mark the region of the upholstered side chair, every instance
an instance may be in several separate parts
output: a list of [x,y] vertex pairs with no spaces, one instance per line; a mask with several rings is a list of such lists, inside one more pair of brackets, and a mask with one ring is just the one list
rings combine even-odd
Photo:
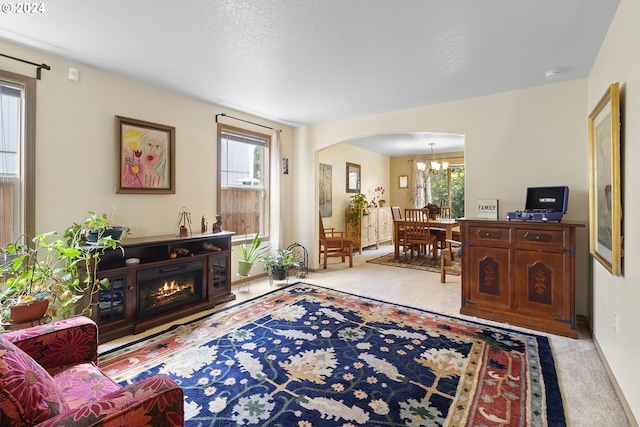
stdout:
[[120,426],[129,425],[184,426],[184,391],[166,375],[153,375],[123,387],[104,374],[98,366],[98,327],[92,320],[86,317],[76,317],[0,334],[0,425],[52,427],[63,426]]

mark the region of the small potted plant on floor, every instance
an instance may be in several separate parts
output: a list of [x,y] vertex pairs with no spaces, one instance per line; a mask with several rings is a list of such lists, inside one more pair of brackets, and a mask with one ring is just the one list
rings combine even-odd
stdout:
[[261,247],[262,243],[258,233],[256,233],[253,238],[250,244],[242,243],[240,246],[242,257],[238,262],[238,276],[248,276],[253,265],[260,259],[270,251],[270,246]]
[[277,252],[273,255],[265,257],[261,260],[264,264],[264,269],[269,271],[270,280],[285,280],[288,276],[288,270],[293,263],[298,259],[290,250],[285,249]]

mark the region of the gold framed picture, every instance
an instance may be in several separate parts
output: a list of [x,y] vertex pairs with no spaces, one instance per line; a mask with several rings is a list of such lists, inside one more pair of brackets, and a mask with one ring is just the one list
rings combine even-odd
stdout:
[[589,229],[590,253],[596,259],[615,276],[622,276],[623,241],[622,232],[621,179],[621,132],[619,83],[612,83],[588,118],[589,134]]
[[408,188],[408,176],[406,175],[400,175],[399,178],[399,188]]

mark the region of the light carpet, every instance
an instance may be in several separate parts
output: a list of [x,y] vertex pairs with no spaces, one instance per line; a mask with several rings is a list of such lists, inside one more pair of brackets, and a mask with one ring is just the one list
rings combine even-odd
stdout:
[[156,373],[168,374],[185,389],[186,426],[262,425],[306,427],[372,425],[459,426],[566,425],[554,363],[546,337],[484,325],[303,283],[298,283],[223,310],[212,315],[110,350],[100,355],[100,367],[119,383],[126,384]]

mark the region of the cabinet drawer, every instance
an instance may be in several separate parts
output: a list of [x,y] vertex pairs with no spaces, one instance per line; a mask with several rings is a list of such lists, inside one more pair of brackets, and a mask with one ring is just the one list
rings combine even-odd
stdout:
[[495,227],[481,226],[473,226],[469,226],[469,233],[468,240],[494,241],[510,242],[510,228]]
[[536,244],[540,244],[552,246],[565,246],[566,239],[565,230],[560,230],[520,229],[516,232],[516,243]]

